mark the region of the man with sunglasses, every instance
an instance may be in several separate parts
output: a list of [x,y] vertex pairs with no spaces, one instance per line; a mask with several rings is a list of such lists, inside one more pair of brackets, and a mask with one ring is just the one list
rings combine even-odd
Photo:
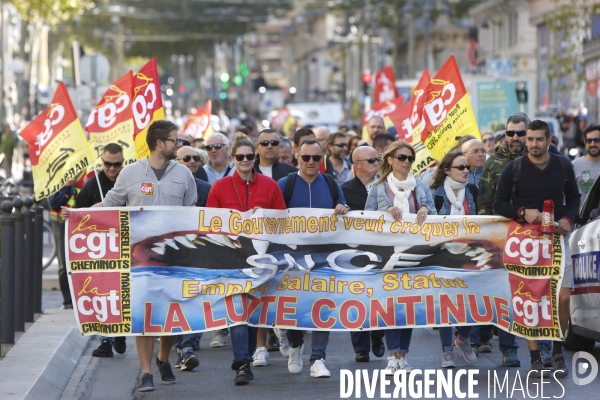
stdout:
[[600,172],[600,125],[589,125],[583,132],[583,137],[587,154],[583,157],[578,158],[573,161],[573,165],[576,179],[581,195],[581,204],[582,206],[596,178]]
[[176,160],[187,167],[195,177],[198,198],[196,204],[197,207],[204,207],[206,203],[211,186],[210,184],[196,177],[196,174],[199,168],[200,157],[195,149],[189,146],[182,146],[177,152],[177,156]]
[[279,161],[280,144],[281,142],[280,138],[276,131],[269,129],[264,129],[259,134],[257,140],[257,156],[255,160],[254,167],[255,171],[271,178],[276,181],[286,176],[290,173],[297,172],[298,169],[290,165],[285,164]]
[[209,156],[209,163],[203,167],[208,177],[208,183],[212,184],[217,180],[225,176],[232,175],[235,169],[229,153],[229,141],[224,134],[218,132],[214,133],[207,139],[205,148]]
[[333,176],[340,185],[352,179],[353,179],[352,164],[347,157],[348,153],[348,137],[345,133],[337,132],[330,135],[327,140],[327,147],[329,155],[327,158],[330,162],[326,167],[325,172]]

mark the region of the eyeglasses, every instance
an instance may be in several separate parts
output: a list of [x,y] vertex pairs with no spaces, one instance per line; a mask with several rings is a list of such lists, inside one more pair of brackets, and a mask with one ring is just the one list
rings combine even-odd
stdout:
[[514,137],[515,133],[518,137],[524,137],[526,134],[526,130],[506,130],[505,132],[508,137]]
[[411,163],[412,163],[415,161],[415,157],[413,156],[408,156],[403,154],[399,154],[391,157],[398,159],[401,162],[403,162],[407,160]]
[[210,145],[206,145],[205,148],[208,151],[212,151],[214,147],[217,150],[221,149],[224,145],[225,144],[217,143],[219,144]]
[[195,156],[188,155],[186,155],[181,158],[176,159],[178,160],[182,160],[186,163],[193,159],[196,162],[200,162],[200,156],[194,155]]
[[456,166],[451,166],[451,168],[455,168],[459,170],[460,171],[464,171],[465,169],[470,170],[470,165],[460,165]]
[[485,139],[484,138],[482,142],[485,143],[490,142],[494,142],[494,138],[492,137],[488,137],[490,138]]
[[105,167],[109,169],[112,167],[116,168],[117,169],[122,167],[123,163],[124,162],[117,162],[113,163],[106,161],[102,160]]
[[322,157],[322,155],[300,155],[301,159],[305,162],[309,162],[311,158],[316,162],[317,162],[321,161]]
[[356,160],[359,161],[366,161],[370,164],[373,164],[377,162],[381,162],[382,161],[378,158],[368,158],[370,159]]
[[585,142],[588,144],[591,144],[592,142],[597,144],[600,143],[600,138],[586,138]]
[[240,162],[244,160],[245,157],[248,161],[253,161],[255,158],[255,154],[251,153],[252,154],[238,154],[234,155],[235,159]]
[[484,154],[486,153],[485,149],[481,148],[483,149],[478,149],[467,152],[469,154]]
[[183,141],[181,141],[183,140],[178,138],[176,139],[171,138],[167,138],[165,139],[161,139],[164,141],[172,141],[177,147],[177,145],[181,145]]
[[267,147],[269,144],[274,147],[279,145],[280,141],[276,140],[264,140],[258,143],[263,147]]

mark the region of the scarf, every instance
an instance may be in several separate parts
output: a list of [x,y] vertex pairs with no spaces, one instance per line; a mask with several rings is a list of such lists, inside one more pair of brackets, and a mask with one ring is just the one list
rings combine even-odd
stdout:
[[[444,183],[444,188],[446,196],[451,204],[451,210],[450,215],[465,215],[464,205],[463,204],[465,197],[465,188],[468,182],[460,183],[455,181],[448,177],[446,177]],[[458,189],[458,196],[455,195],[453,190],[455,190]]]
[[390,189],[394,195],[394,200],[393,205],[401,210],[402,214],[406,214],[410,213],[409,202],[408,200],[412,191],[416,188],[416,181],[413,175],[409,173],[405,181],[401,181],[396,178],[393,173],[388,173],[388,176],[386,180],[388,184]]

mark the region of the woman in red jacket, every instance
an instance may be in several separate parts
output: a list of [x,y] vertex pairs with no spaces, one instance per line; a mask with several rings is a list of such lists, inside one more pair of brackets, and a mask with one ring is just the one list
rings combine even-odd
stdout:
[[[208,196],[206,207],[235,209],[243,212],[259,208],[276,209],[286,209],[285,201],[277,184],[274,180],[254,171],[255,145],[243,134],[238,132],[231,148],[231,153],[235,166],[235,171],[232,176],[227,176],[214,182]],[[238,325],[230,328],[234,359],[231,369],[236,370],[235,385],[246,385],[254,378],[249,365],[253,360],[252,352],[254,354],[254,366],[267,366],[268,354],[265,347],[266,329],[261,328],[259,348],[255,349],[258,329],[244,325]]]

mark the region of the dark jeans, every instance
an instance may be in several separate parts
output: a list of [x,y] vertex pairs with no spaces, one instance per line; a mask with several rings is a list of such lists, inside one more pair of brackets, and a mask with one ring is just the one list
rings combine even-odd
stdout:
[[350,333],[351,337],[352,344],[355,352],[362,351],[370,351],[370,336],[381,338],[385,337],[384,336],[385,332],[384,330],[378,330],[374,331],[359,331]]
[[396,353],[407,354],[409,350],[410,343],[412,335],[412,328],[402,328],[400,329],[387,329],[385,332],[386,345],[390,353]]
[[191,333],[189,334],[178,335],[175,340],[174,347],[179,349],[183,349],[187,347],[191,347],[195,350],[199,350],[199,342],[202,336],[202,333]]
[[236,370],[243,364],[252,362],[252,356],[256,349],[258,327],[249,327],[246,325],[237,325],[230,328],[230,333],[234,356],[234,360],[232,364],[232,369]]
[[66,267],[65,246],[64,238],[65,232],[65,223],[52,220],[52,232],[56,247],[58,263],[59,286],[63,296],[63,305],[72,305],[72,300],[68,280],[68,276]]
[[[311,365],[315,360],[326,359],[326,347],[328,346],[330,331],[312,331],[312,341],[311,345],[312,349],[310,359]],[[304,333],[300,330],[292,330],[288,329],[286,332],[287,337],[292,348],[296,348],[301,347],[304,343]]]

